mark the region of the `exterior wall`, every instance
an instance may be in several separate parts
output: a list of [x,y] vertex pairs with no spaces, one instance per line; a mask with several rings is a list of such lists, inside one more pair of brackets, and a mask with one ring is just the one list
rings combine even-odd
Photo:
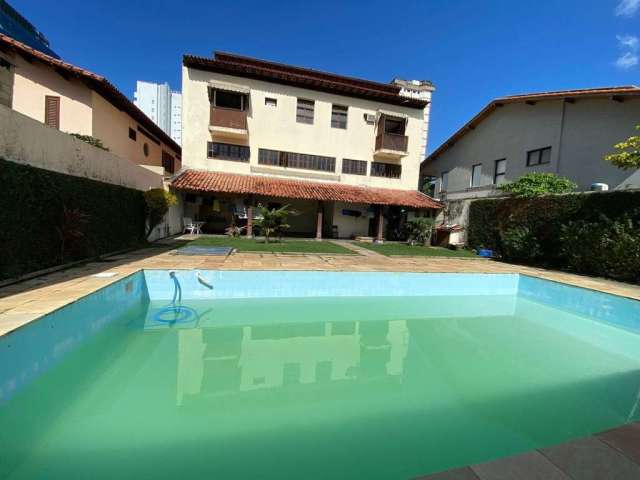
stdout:
[[71,175],[83,177],[141,190],[162,187],[162,176],[152,172],[112,153],[96,148],[67,134],[46,126],[34,119],[3,106],[0,106],[0,157],[15,162]]
[[[368,236],[369,232],[369,224],[371,216],[369,212],[369,206],[364,204],[349,204],[341,202],[334,202],[331,220],[331,224],[337,226],[338,230],[338,236],[341,238],[350,238],[358,236]],[[341,214],[344,209],[349,210],[361,211],[361,216],[359,217],[345,215]]]
[[171,106],[170,131],[169,133],[173,140],[179,145],[181,145],[182,137],[182,97],[181,93],[175,92],[171,92]]
[[45,95],[60,96],[60,130],[64,132],[92,135],[92,91],[77,79],[65,79],[51,68],[39,62],[30,63],[26,61],[19,55],[14,55],[12,61],[15,66],[13,101],[13,109],[40,122],[44,122],[45,106]]
[[[93,117],[92,122],[93,136],[100,139],[113,153],[134,163],[142,165],[162,166],[162,149],[176,157],[176,152],[161,141],[159,145],[139,131],[137,131],[138,123],[123,111],[119,110],[96,92],[92,92]],[[136,132],[136,140],[129,139],[129,127]],[[149,156],[144,155],[144,144],[148,144]],[[176,158],[176,173],[180,168],[180,161]]]
[[[422,159],[424,116],[424,110],[386,104],[250,79],[202,71],[183,67],[183,159],[185,166],[190,168],[247,174],[256,173],[284,176],[294,175],[309,180],[339,181],[347,184],[413,190],[417,188],[420,163]],[[216,134],[215,141],[249,145],[251,149],[250,163],[245,163],[206,158],[207,142],[212,140],[212,135],[209,131],[209,111],[208,84],[211,79],[252,89],[248,114],[248,141],[225,139]],[[406,134],[409,138],[408,155],[399,160],[374,158],[376,127],[364,121],[364,114],[374,114],[380,109],[408,116]],[[336,172],[330,173],[258,165],[258,148],[336,157]],[[368,165],[366,176],[341,174],[343,158],[351,159],[402,164],[401,179],[370,177]],[[297,98],[315,100],[314,125],[309,125],[296,122]],[[332,104],[349,106],[347,129],[335,129],[330,126]],[[277,98],[277,108],[265,106],[265,97]]]
[[[539,102],[533,105],[522,103],[503,105],[434,160],[423,165],[423,174],[439,177],[436,192],[440,191],[441,173],[449,171],[447,199],[476,198],[493,194],[493,180],[495,160],[507,158],[505,180],[512,181],[527,173],[537,171],[556,173],[568,177],[578,184],[579,190],[589,190],[592,183],[597,182],[607,183],[611,188],[627,188],[631,186],[640,186],[640,175],[634,172],[620,170],[604,161],[603,156],[611,151],[614,144],[633,134],[640,115],[640,99],[634,98],[619,102],[604,98],[577,100],[572,104],[558,100]],[[544,165],[526,167],[526,151],[551,146],[551,163]],[[481,188],[470,188],[472,166],[482,162],[482,173]]]
[[13,63],[9,57],[4,55],[0,51],[0,104],[11,108],[12,106],[14,75],[14,70]]

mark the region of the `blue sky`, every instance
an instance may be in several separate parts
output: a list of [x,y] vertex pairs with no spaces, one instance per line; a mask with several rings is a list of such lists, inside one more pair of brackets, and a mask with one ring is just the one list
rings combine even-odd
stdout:
[[385,82],[397,77],[433,80],[437,88],[433,100],[429,150],[433,150],[495,96],[538,91],[631,84],[640,84],[640,40],[640,0],[472,1],[433,0],[413,1],[263,1],[159,0],[151,1],[8,0],[48,37],[54,50],[66,60],[106,76],[131,98],[137,79],[168,83],[179,90],[181,55],[188,53],[206,56],[216,49]]

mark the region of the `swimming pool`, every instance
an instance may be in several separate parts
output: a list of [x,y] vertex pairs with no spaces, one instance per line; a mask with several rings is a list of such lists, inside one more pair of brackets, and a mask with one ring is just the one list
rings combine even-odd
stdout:
[[0,478],[190,479],[203,478],[332,478],[405,479],[557,443],[640,419],[640,302],[520,275],[298,272],[174,271],[182,296],[182,310],[167,309],[177,291],[169,271],[146,270],[130,276],[0,338]]

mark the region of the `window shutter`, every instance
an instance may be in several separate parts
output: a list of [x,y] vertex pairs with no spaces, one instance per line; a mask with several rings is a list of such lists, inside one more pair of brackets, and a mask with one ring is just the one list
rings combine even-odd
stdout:
[[60,97],[56,96],[45,96],[45,125],[58,129],[60,128]]

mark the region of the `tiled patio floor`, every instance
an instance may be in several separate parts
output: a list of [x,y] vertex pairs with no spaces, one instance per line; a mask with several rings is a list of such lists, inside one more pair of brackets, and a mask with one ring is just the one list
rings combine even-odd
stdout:
[[[0,335],[5,334],[41,316],[141,269],[214,269],[237,270],[295,270],[360,271],[435,272],[491,273],[521,273],[633,298],[640,299],[640,287],[608,280],[478,259],[442,257],[387,257],[345,241],[338,242],[352,249],[357,255],[262,253],[236,253],[227,257],[175,255],[171,240],[164,245],[143,249],[62,271],[49,274],[16,284],[0,288]],[[111,277],[93,277],[99,273],[116,273]]]

